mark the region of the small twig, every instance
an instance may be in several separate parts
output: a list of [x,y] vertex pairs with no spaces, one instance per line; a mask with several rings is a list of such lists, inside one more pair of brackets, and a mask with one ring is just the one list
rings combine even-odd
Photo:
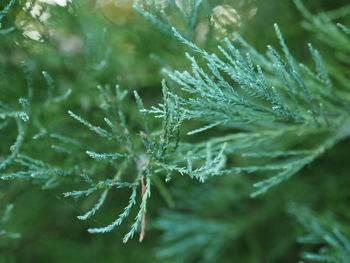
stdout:
[[[139,238],[139,242],[142,242],[144,238],[145,234],[146,220],[146,212],[147,212],[145,208],[142,214],[141,229],[141,230]],[[144,179],[145,178],[141,177],[141,193],[142,199],[145,193],[146,189],[144,181]]]

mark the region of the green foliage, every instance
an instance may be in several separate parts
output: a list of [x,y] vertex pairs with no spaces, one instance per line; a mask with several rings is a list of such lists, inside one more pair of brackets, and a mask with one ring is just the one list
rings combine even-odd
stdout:
[[289,210],[291,214],[293,214],[304,228],[307,234],[299,238],[298,241],[303,244],[308,244],[319,247],[317,253],[307,252],[303,254],[303,258],[308,262],[347,262],[350,258],[350,242],[348,238],[340,232],[335,223],[331,219],[314,214],[310,209],[303,207],[299,207],[291,206]]
[[0,35],[2,35],[12,32],[14,29],[14,27],[4,28],[6,29],[1,28],[1,22],[6,15],[14,4],[15,4],[15,0],[11,0],[0,12]]
[[[193,38],[195,33],[196,28],[200,20],[200,16],[202,12],[206,11],[207,7],[205,6],[208,4],[206,1],[198,0],[186,0],[179,2],[172,0],[167,0],[162,3],[161,1],[151,1],[145,0],[140,2],[141,6],[136,4],[134,7],[144,18],[154,24],[157,28],[166,33],[172,35],[171,31],[171,27],[177,22],[182,24],[181,27],[187,33],[185,33],[189,38]],[[167,14],[167,8],[171,14]],[[173,23],[172,20],[176,20]],[[165,8],[162,6],[163,4]]]
[[[349,59],[350,47],[349,6],[315,15],[298,0],[294,3],[305,18],[303,25],[319,39],[299,50],[287,46],[289,31],[282,20],[274,26],[276,37],[269,42],[279,43],[279,49],[270,44],[265,52],[260,52],[255,42],[260,38],[246,37],[243,29],[214,32],[222,27],[234,27],[228,23],[238,20],[237,27],[245,21],[239,15],[239,7],[248,4],[256,11],[254,1],[241,2],[232,7],[230,1],[184,0],[151,1],[145,0],[117,5],[102,1],[72,1],[64,7],[35,1],[13,1],[0,5],[0,22],[5,19],[5,27],[0,27],[0,41],[4,48],[0,55],[0,131],[3,141],[0,151],[1,213],[0,238],[17,238],[1,247],[5,262],[22,261],[25,254],[31,255],[27,262],[63,261],[56,252],[69,254],[74,262],[109,262],[117,258],[124,262],[243,262],[295,262],[300,255],[307,262],[348,262],[350,258],[348,229],[349,211],[345,204],[349,199],[347,176],[343,175],[349,168],[347,163],[334,163],[336,158],[347,159],[345,147],[350,134]],[[77,241],[69,244],[56,237],[45,245],[45,255],[38,256],[29,241],[58,227]],[[82,249],[83,239],[90,243],[81,255],[71,256],[73,248]],[[110,243],[120,239],[126,245],[106,250]],[[131,239],[137,235],[143,244],[135,248]],[[307,233],[295,242],[300,232],[297,220]],[[45,200],[50,194],[60,201],[55,204]],[[230,20],[217,10],[238,16]],[[36,224],[26,224],[26,217],[35,218]],[[12,202],[16,205],[10,220]],[[109,236],[109,231],[122,237]],[[25,252],[16,256],[16,249]],[[335,158],[332,151],[340,153]],[[106,233],[99,236],[87,234]],[[219,18],[220,26],[214,24]]]
[[[235,37],[249,50],[244,56],[228,39],[225,40],[226,48],[219,46],[220,51],[225,60],[220,59],[216,54],[209,54],[185,39],[174,29],[175,36],[205,59],[209,74],[197,63],[195,58],[187,55],[192,64],[192,75],[188,72],[167,72],[168,76],[180,86],[182,90],[193,95],[179,100],[181,106],[180,110],[186,113],[184,118],[190,120],[201,120],[206,122],[205,126],[189,132],[187,134],[195,134],[217,126],[246,130],[246,132],[221,139],[215,138],[214,142],[219,140],[227,143],[227,154],[239,154],[253,159],[252,164],[258,159],[259,166],[238,167],[217,172],[217,175],[226,175],[244,172],[250,173],[267,171],[276,174],[253,185],[259,189],[252,194],[253,197],[265,192],[270,188],[289,178],[343,138],[347,137],[349,132],[348,112],[349,102],[346,98],[341,98],[335,89],[320,55],[310,44],[309,49],[316,66],[316,72],[312,71],[304,65],[298,66],[285,43],[279,28],[275,24],[275,28],[285,59],[273,47],[268,46],[267,58],[257,52],[238,36]],[[324,133],[325,137],[314,145],[297,147],[301,139],[311,141],[309,137],[317,135],[320,139]],[[298,138],[292,138],[287,134],[296,133],[300,134]],[[170,92],[169,97],[178,96]],[[261,163],[260,158],[269,162]],[[285,138],[289,138],[287,143]]]
[[13,208],[13,206],[12,204],[8,204],[5,208],[2,214],[1,221],[1,225],[0,236],[3,237],[16,239],[14,238],[20,238],[20,234],[11,232],[9,232],[3,229],[4,225],[9,221],[11,216],[11,212]]

